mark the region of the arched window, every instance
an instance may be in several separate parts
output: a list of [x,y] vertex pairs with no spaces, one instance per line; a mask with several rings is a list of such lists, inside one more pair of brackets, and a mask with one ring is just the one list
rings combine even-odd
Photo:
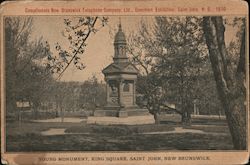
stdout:
[[129,92],[129,83],[127,82],[124,83],[123,91],[125,92]]
[[111,97],[118,96],[118,89],[116,84],[114,83],[116,82],[109,82],[110,91],[110,95]]

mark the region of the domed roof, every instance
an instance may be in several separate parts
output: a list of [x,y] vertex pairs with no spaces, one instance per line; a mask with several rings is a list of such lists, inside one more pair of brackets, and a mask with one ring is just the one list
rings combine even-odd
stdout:
[[126,40],[124,32],[122,30],[121,24],[119,24],[119,29],[115,36],[114,44],[115,42],[115,44],[118,43],[126,43]]

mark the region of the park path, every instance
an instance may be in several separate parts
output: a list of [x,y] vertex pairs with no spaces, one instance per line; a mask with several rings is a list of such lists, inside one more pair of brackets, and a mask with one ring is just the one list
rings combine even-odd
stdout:
[[193,129],[186,129],[182,127],[175,127],[175,130],[171,131],[167,131],[155,132],[146,132],[141,134],[168,134],[183,133],[190,133],[201,134],[205,134],[220,135],[228,135],[225,133],[220,133],[210,132],[206,132],[201,130]]
[[[86,121],[86,119],[81,118],[77,117],[73,118],[75,117],[68,118],[70,117],[65,117],[63,121],[63,122],[78,123]],[[39,120],[31,120],[34,122],[48,123],[50,122],[57,123],[62,121],[62,118],[58,117],[58,118],[49,119]]]
[[41,135],[45,136],[58,135],[65,135],[66,134],[65,131],[67,129],[63,128],[50,128],[49,130],[43,131],[42,130]]
[[73,134],[91,134],[87,132],[85,133],[71,133],[65,132],[66,128],[50,128],[49,130],[43,131],[42,130],[41,135],[46,136],[62,135]]

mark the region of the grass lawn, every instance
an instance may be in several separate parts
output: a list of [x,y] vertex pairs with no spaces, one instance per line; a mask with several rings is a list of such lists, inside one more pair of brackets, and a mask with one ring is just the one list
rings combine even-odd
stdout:
[[[7,145],[6,150],[10,152],[16,152],[21,151],[25,152],[34,151],[131,151],[135,150],[140,151],[167,150],[232,150],[233,148],[231,140],[231,137],[225,124],[216,125],[202,125],[196,122],[197,125],[186,126],[182,128],[201,130],[208,133],[201,134],[195,133],[187,133],[149,134],[140,134],[147,132],[162,132],[173,131],[175,127],[180,127],[181,125],[177,123],[173,124],[146,125],[130,126],[111,126],[87,125],[84,123],[40,123],[24,122],[20,127],[16,121],[16,123],[7,123]],[[66,133],[75,133],[73,134],[46,136],[41,136],[41,131],[49,130],[51,128],[64,128]],[[90,133],[88,134],[78,134],[80,133]],[[224,134],[217,134],[222,133]]]
[[225,150],[232,149],[231,141],[229,136],[220,136],[200,134],[184,133],[186,134],[170,134],[148,135],[143,135],[139,134],[133,135],[116,135],[108,134],[102,135],[98,134],[84,135],[74,135],[76,134],[49,136],[40,136],[36,134],[21,136],[23,135],[15,136],[11,136],[7,137],[12,142],[7,145],[7,151],[105,151],[131,151],[135,150],[140,151],[148,150],[146,151],[159,150],[217,150],[215,149]]

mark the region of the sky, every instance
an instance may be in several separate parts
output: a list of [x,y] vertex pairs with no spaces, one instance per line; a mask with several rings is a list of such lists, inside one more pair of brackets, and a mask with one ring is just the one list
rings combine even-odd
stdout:
[[[81,60],[86,67],[84,70],[78,70],[72,63],[64,73],[62,77],[61,76],[61,81],[77,81],[82,82],[88,79],[94,75],[101,81],[103,81],[104,77],[101,71],[112,62],[112,58],[114,54],[114,46],[113,48],[114,36],[118,29],[118,25],[121,19],[122,28],[126,35],[136,32],[140,24],[142,17],[140,16],[123,16],[119,17],[115,16],[110,16],[109,18],[108,25],[102,28],[95,34],[91,34],[87,41],[87,46],[85,52],[81,58]],[[44,40],[49,42],[52,53],[56,53],[55,49],[55,45],[57,42],[61,45],[66,48],[68,47],[68,42],[67,38],[63,37],[62,32],[65,28],[64,23],[64,18],[71,18],[66,16],[35,16],[34,19],[32,35],[34,39],[42,36]],[[235,29],[230,27],[226,29],[225,35],[227,44],[235,35]],[[148,21],[153,20],[153,17],[143,17],[143,19]]]
[[[84,70],[78,70],[72,63],[69,67],[64,73],[61,79],[63,81],[79,81],[81,82],[86,80],[94,75],[100,80],[104,81],[104,77],[101,71],[112,62],[114,53],[114,46],[113,48],[114,36],[118,29],[118,25],[121,19],[122,27],[123,31],[127,34],[133,32],[139,24],[141,17],[124,17],[120,19],[117,17],[109,17],[108,25],[100,29],[97,33],[93,34],[93,32],[87,41],[87,46],[85,52],[81,58],[81,60],[86,67]],[[56,16],[38,16],[34,17],[34,21],[32,34],[34,38],[39,38],[37,37],[42,36],[44,40],[49,42],[52,53],[56,53],[55,49],[55,45],[57,42],[61,45],[67,48],[68,40],[61,34],[64,29],[64,17]]]

